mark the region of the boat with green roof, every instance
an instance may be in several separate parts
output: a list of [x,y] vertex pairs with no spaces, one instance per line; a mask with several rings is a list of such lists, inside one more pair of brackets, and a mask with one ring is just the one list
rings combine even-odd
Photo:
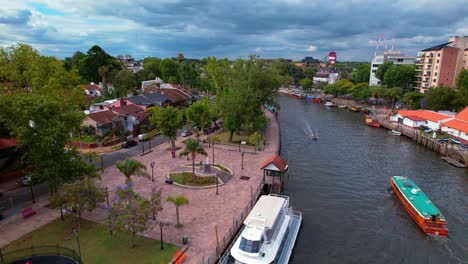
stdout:
[[412,218],[421,229],[427,234],[440,235],[444,236],[448,235],[447,223],[445,218],[439,210],[420,188],[409,178],[402,176],[393,176],[390,181],[395,193]]

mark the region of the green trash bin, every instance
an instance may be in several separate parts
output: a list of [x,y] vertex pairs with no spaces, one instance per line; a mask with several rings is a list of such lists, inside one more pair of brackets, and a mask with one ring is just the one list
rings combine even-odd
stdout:
[[182,238],[183,243],[185,246],[188,242],[188,236],[187,235],[183,235]]

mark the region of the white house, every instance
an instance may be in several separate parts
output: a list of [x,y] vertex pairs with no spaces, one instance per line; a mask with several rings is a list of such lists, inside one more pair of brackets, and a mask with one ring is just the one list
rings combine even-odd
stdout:
[[433,111],[425,110],[399,110],[396,115],[390,117],[390,122],[397,122],[404,125],[411,127],[418,127],[421,125],[425,125],[435,131],[440,130],[442,123],[453,119],[453,117],[449,115],[438,113]]
[[466,108],[456,115],[454,119],[443,122],[442,125],[441,130],[450,134],[453,136],[458,138],[464,141],[463,143],[468,144],[468,107],[464,107]]

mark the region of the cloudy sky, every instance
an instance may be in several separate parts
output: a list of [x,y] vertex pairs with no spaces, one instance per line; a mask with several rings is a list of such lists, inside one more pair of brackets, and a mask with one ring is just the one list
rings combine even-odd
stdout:
[[218,1],[206,0],[46,0],[38,1],[0,0],[0,46],[5,47],[19,42],[31,45],[45,55],[51,55],[61,58],[71,56],[78,50],[85,52],[96,43],[112,55],[127,54],[140,59],[147,56],[175,57],[179,52],[190,58],[202,58],[208,56],[235,58],[245,58],[250,54],[256,54],[263,58],[289,58],[297,60],[309,55],[321,59],[331,50],[337,51],[337,61],[369,61],[374,52],[377,38],[385,36],[389,48],[394,37],[395,47],[410,55],[416,56],[419,50],[445,42],[450,35],[468,35],[468,5],[466,0],[448,0],[446,4],[439,0],[413,0],[397,1],[365,0],[331,1],[299,0],[233,0]]

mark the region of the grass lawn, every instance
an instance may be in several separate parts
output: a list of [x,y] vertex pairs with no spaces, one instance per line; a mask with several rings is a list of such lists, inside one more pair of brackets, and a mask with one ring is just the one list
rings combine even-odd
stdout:
[[175,182],[182,185],[195,186],[209,186],[215,184],[216,184],[216,177],[208,177],[210,176],[204,177],[197,177],[199,176],[192,177],[192,172],[182,172],[180,173],[170,173],[170,178]]
[[[81,137],[81,142],[84,143],[96,143],[96,137],[97,136],[93,135],[82,134]],[[80,142],[80,137],[73,137],[73,141],[76,142]]]
[[243,141],[247,142],[248,145],[251,145],[248,141],[250,135],[249,135],[247,131],[240,131],[240,133],[241,134],[237,135],[236,131],[233,136],[233,142],[231,143],[229,141],[230,132],[228,131],[223,131],[209,137],[214,141],[214,142],[224,144],[231,144],[233,143],[235,144],[240,142]]
[[[135,237],[135,247],[130,249],[130,234],[119,232],[112,237],[110,237],[106,226],[82,219],[79,235],[83,263],[162,263],[167,264],[179,248],[173,245],[164,243],[164,250],[160,250],[160,243],[159,241],[140,236]],[[76,223],[76,218],[72,216],[67,216],[64,222],[58,219],[18,239],[2,249],[3,254],[14,250],[33,246],[46,245],[59,245],[77,250],[77,243],[75,237],[72,236],[72,228]],[[72,237],[67,241],[64,239]]]

